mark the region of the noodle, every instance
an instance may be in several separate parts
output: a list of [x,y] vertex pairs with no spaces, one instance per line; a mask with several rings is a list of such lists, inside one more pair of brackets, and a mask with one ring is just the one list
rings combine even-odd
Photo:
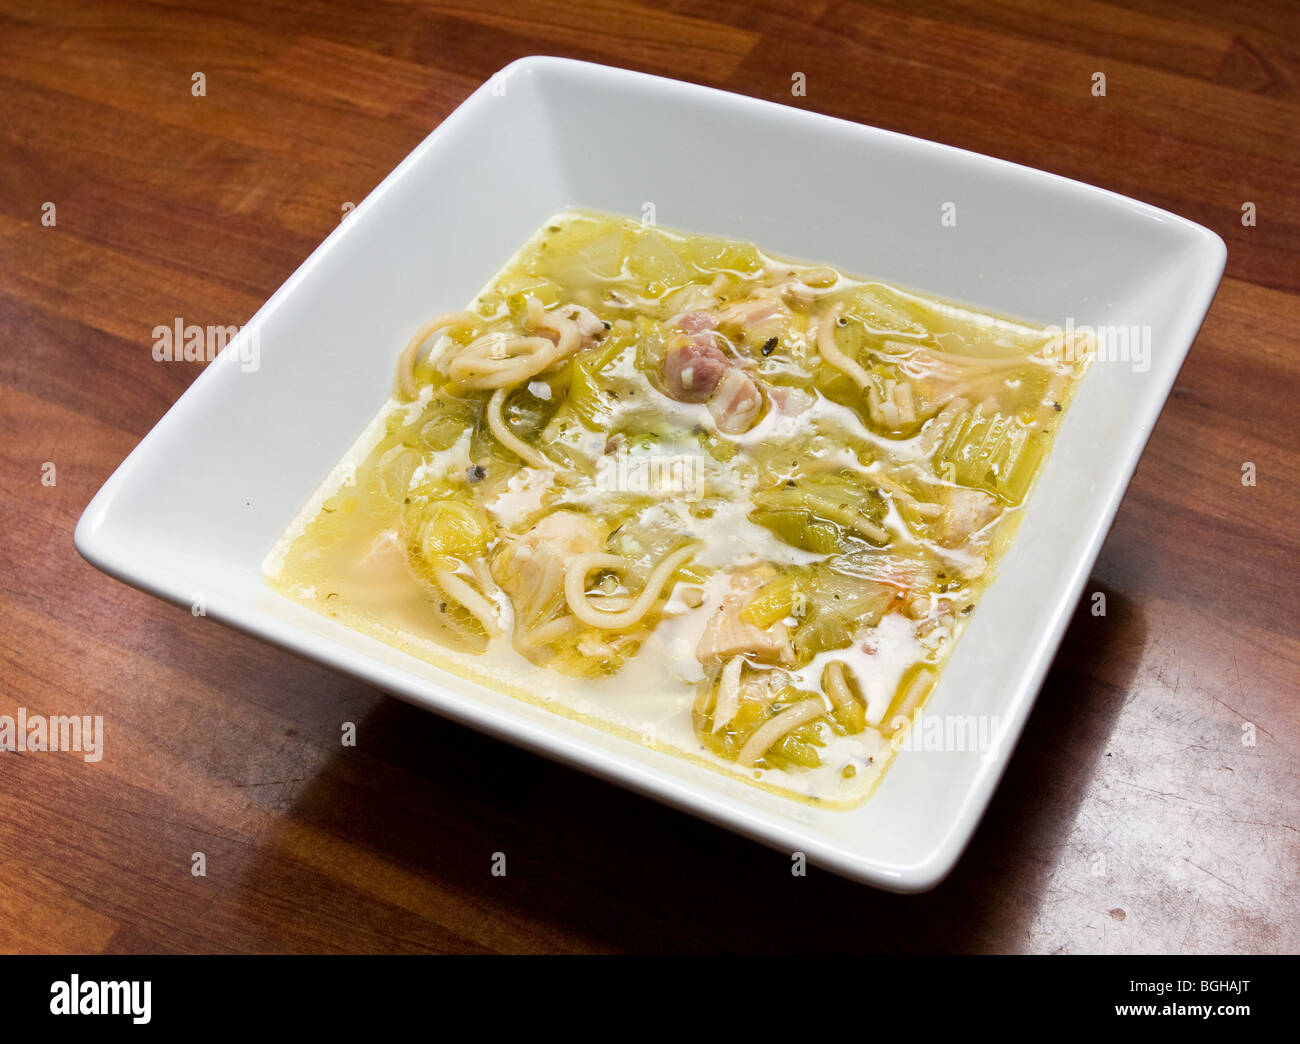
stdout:
[[717,733],[731,722],[740,709],[740,680],[745,661],[742,656],[735,656],[728,662],[721,675],[718,688],[717,700],[714,709],[713,732]]
[[527,297],[525,317],[528,326],[534,329],[548,329],[557,334],[559,338],[555,345],[559,358],[565,358],[577,350],[580,338],[576,324],[571,318],[564,317],[554,312],[547,312],[535,296]]
[[418,359],[419,350],[434,333],[450,329],[460,329],[471,328],[480,321],[478,317],[467,311],[442,314],[424,324],[410,340],[400,355],[397,366],[398,381],[402,391],[408,398],[415,399],[418,393],[414,372]]
[[604,629],[622,629],[631,627],[640,622],[660,596],[665,585],[671,576],[681,565],[695,554],[697,547],[692,542],[665,556],[650,574],[641,593],[630,607],[620,612],[611,612],[597,609],[589,602],[585,587],[586,579],[592,570],[600,568],[624,571],[630,567],[628,561],[620,556],[597,552],[578,555],[570,560],[565,574],[564,587],[566,600],[573,614],[588,625]]
[[911,722],[913,714],[933,686],[936,676],[930,671],[922,667],[911,680],[896,703],[896,708],[892,715],[887,715],[887,720],[882,721],[881,732],[885,737],[892,737]]
[[480,594],[454,573],[446,569],[436,569],[435,574],[438,583],[448,596],[459,603],[473,615],[483,626],[491,638],[501,633],[494,607]]
[[826,363],[852,379],[861,390],[865,391],[873,384],[870,374],[857,363],[846,356],[835,343],[834,332],[843,308],[843,303],[837,303],[831,307],[824,317],[819,328],[816,342],[819,354]]
[[560,358],[556,344],[545,337],[529,336],[505,338],[498,334],[489,334],[474,341],[450,360],[447,370],[448,378],[466,389],[485,390],[513,387],[546,370]]
[[540,647],[551,644],[581,631],[585,625],[576,616],[568,615],[549,622],[524,635],[520,640],[520,644],[526,647]]
[[[923,519],[932,520],[942,514],[943,508],[937,504],[920,501],[908,491],[905,487],[878,471],[869,472],[870,480],[881,490],[888,493],[900,507]],[[932,428],[927,428],[922,434],[921,438],[923,446]],[[944,429],[951,420],[950,416],[943,424]]]
[[508,393],[507,388],[498,388],[491,397],[487,406],[486,415],[491,432],[506,448],[530,466],[542,469],[555,467],[546,457],[516,436],[509,429],[502,414],[503,403]]
[[539,374],[567,358],[581,347],[581,335],[574,319],[544,309],[536,297],[530,296],[527,300],[525,317],[528,328],[548,330],[556,334],[556,341],[544,336],[529,335],[511,337],[498,333],[489,333],[479,338],[457,353],[446,365],[449,379],[467,389],[480,390],[511,388]]
[[846,713],[851,713],[854,709],[856,701],[849,687],[846,677],[846,667],[842,662],[836,661],[829,665],[826,674],[826,694],[831,700],[836,709]]
[[737,762],[743,766],[752,767],[764,756],[771,747],[793,730],[825,714],[825,707],[820,698],[807,698],[782,711],[759,727],[744,744],[736,758]]

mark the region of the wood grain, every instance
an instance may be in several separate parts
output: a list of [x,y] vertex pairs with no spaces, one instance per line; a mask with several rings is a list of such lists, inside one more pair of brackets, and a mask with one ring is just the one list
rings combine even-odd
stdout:
[[[0,950],[25,952],[230,951],[1293,951],[1300,947],[1300,606],[1295,581],[1300,545],[1296,407],[1300,357],[1300,11],[1292,2],[927,0],[905,3],[737,1],[303,4],[73,1],[0,5],[0,593],[0,712],[104,714],[112,748],[99,764],[61,753],[0,753]],[[1105,618],[1080,607],[993,805],[954,875],[928,896],[895,898],[816,872],[794,879],[786,858],[610,786],[477,735],[120,585],[83,563],[72,548],[72,527],[92,494],[191,381],[199,366],[155,364],[150,331],[157,322],[243,323],[336,224],[421,138],[499,66],[529,52],[575,56],[704,83],[1005,157],[1132,195],[1213,227],[1229,244],[1227,278],[1159,423],[1088,587],[1108,595]],[[339,747],[341,720],[358,722],[361,744]],[[1106,98],[1089,93],[1093,71],[1107,73]],[[495,851],[509,858],[504,879],[488,872]],[[790,96],[792,73],[807,75],[806,97]],[[195,851],[206,853],[207,877],[190,874]],[[206,74],[206,97],[191,95],[193,72]],[[1243,462],[1257,466],[1257,486],[1242,486]],[[57,225],[41,225],[43,203],[57,205]],[[1245,201],[1257,205],[1257,225],[1241,223]],[[44,463],[56,464],[57,485],[41,484]]]

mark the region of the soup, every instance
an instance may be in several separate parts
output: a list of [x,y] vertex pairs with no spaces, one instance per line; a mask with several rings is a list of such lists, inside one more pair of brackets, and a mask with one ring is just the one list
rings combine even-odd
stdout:
[[457,674],[794,797],[845,808],[867,796],[900,743],[991,578],[1088,358],[1087,346],[1056,332],[766,253],[749,243],[672,232],[612,216],[569,210],[549,220],[463,311],[437,316],[419,329],[399,355],[393,396],[268,556],[266,573],[277,590],[305,605]]

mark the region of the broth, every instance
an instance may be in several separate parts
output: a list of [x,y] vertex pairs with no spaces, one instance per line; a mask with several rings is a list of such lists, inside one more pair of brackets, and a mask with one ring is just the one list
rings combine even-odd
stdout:
[[668,231],[618,217],[569,210],[547,221],[468,306],[425,324],[401,354],[393,396],[267,558],[267,576],[288,597],[448,670],[795,797],[843,808],[867,797],[929,693],[1008,543],[1089,353],[1061,333],[958,306],[829,268],[776,258],[747,243]]

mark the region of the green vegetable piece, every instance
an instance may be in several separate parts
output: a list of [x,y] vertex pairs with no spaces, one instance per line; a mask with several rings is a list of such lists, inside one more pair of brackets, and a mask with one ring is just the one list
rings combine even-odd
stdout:
[[750,512],[749,519],[755,523],[769,529],[780,539],[792,546],[817,554],[829,554],[840,550],[842,541],[840,529],[833,523],[819,519],[809,510],[802,508],[788,508],[770,509],[760,508]]
[[935,457],[935,471],[941,478],[967,486],[981,489],[1015,505],[1023,500],[1046,452],[1046,441],[1041,432],[1015,418],[996,413],[986,416],[977,408],[965,414],[953,424]]

